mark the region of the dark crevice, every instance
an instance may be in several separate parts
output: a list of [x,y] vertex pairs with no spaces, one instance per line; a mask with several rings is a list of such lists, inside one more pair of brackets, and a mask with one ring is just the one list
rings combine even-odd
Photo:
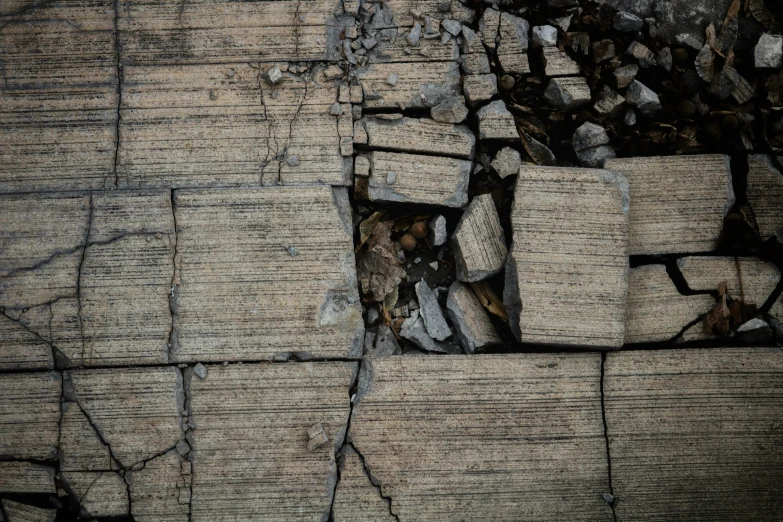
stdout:
[[604,497],[604,499],[610,507],[612,512],[613,521],[617,522],[617,518],[615,510],[615,505],[617,501],[614,490],[612,480],[612,470],[610,445],[606,415],[605,388],[605,375],[606,353],[603,353],[601,357],[600,387],[601,409],[603,428],[603,433],[605,442],[608,477],[608,485],[610,497]]
[[177,220],[177,209],[175,191],[171,189],[170,194],[170,201],[172,212],[174,236],[173,261],[173,269],[169,295],[169,306],[171,318],[171,327],[167,342],[167,348],[166,361],[171,362],[171,353],[176,353],[178,340],[177,332],[178,310],[178,304],[177,300],[178,296],[179,266],[178,252],[179,242],[178,238],[179,234]]
[[79,327],[82,347],[81,358],[82,364],[85,360],[86,348],[86,342],[84,334],[84,323],[82,315],[82,294],[81,290],[82,272],[91,233],[93,216],[93,193],[89,194],[89,209],[88,224],[82,250],[81,257],[78,267],[76,286],[77,310],[77,316]]
[[115,133],[115,146],[113,167],[114,181],[114,188],[119,188],[119,160],[120,138],[121,113],[122,99],[122,93],[123,73],[121,61],[121,49],[119,27],[119,0],[114,0],[114,21],[115,43],[115,58],[117,66],[117,90],[118,98],[116,114]]
[[181,425],[185,442],[188,444],[188,452],[180,457],[190,463],[190,475],[187,487],[189,488],[188,517],[189,522],[192,520],[193,478],[194,470],[192,464],[192,459],[191,452],[194,445],[194,439],[192,433],[192,409],[191,404],[190,381],[193,375],[192,371],[188,372],[186,368],[179,368],[180,373],[182,380],[182,388],[184,396],[184,410],[183,415],[187,417],[187,425]]

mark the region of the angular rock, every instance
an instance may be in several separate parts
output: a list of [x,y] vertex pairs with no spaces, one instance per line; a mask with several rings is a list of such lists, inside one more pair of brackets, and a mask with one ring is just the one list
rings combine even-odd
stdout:
[[558,33],[556,28],[550,25],[544,25],[542,26],[535,26],[532,30],[532,39],[534,47],[549,47],[557,45],[557,41]]
[[546,167],[523,167],[518,177],[511,217],[514,237],[506,268],[506,279],[503,300],[510,319],[511,330],[521,342],[563,346],[619,347],[623,345],[625,302],[627,288],[628,222],[629,190],[625,177],[611,171]]
[[[376,148],[404,152],[418,152],[472,159],[475,147],[475,134],[466,126],[441,123],[427,118],[410,118],[404,117],[391,121],[372,116],[366,116],[360,121],[367,134],[366,145],[370,148]],[[364,156],[360,161],[357,156],[356,164],[368,160]],[[369,176],[369,162],[366,166]],[[364,166],[360,171],[364,173]]]
[[608,86],[606,84],[601,91],[598,100],[593,107],[598,114],[606,116],[616,114],[621,110],[626,99]]
[[628,108],[624,117],[624,123],[628,126],[630,127],[636,125],[637,121],[636,113],[633,108]]
[[53,460],[57,458],[61,388],[61,374],[54,372],[47,373],[22,373],[0,374],[0,458],[11,459]]
[[613,72],[617,85],[617,89],[622,89],[628,86],[634,81],[637,74],[639,70],[639,66],[633,64],[617,68]]
[[422,280],[415,284],[415,289],[418,300],[420,315],[426,328],[428,334],[434,339],[438,341],[443,341],[452,335],[452,331],[447,324],[442,310],[435,294],[425,281]]
[[57,510],[53,509],[41,508],[6,499],[1,499],[3,511],[0,511],[0,517],[4,511],[7,517],[7,522],[54,522],[57,515]]
[[513,117],[506,107],[502,100],[496,100],[483,107],[477,111],[480,139],[484,139],[511,140],[515,141],[519,139],[519,135],[516,128],[516,124]]
[[455,281],[449,289],[447,301],[447,311],[453,325],[456,336],[466,353],[472,354],[493,345],[500,344],[501,340],[487,314],[477,297],[468,285]]
[[375,151],[369,155],[371,163],[371,173],[369,178],[367,198],[374,201],[383,201],[431,204],[461,208],[467,203],[467,192],[470,173],[472,166],[471,162],[453,158]]
[[580,74],[581,70],[578,64],[574,61],[564,52],[555,47],[546,47],[542,49],[542,58],[545,69],[545,74],[547,77],[566,76],[575,76]]
[[591,47],[594,60],[596,64],[609,60],[615,56],[615,47],[613,41],[609,39],[605,39],[593,43]]
[[706,294],[685,296],[680,294],[668,274],[664,265],[645,265],[629,269],[628,292],[625,320],[625,343],[650,343],[670,341],[676,336],[689,324],[695,321],[710,311],[716,302],[711,296]]
[[465,105],[465,101],[463,97],[451,97],[442,101],[430,109],[431,116],[435,121],[443,123],[460,123],[465,120],[469,112]]
[[613,28],[616,30],[625,32],[640,31],[644,25],[643,19],[629,12],[623,11],[619,11],[615,16],[613,20]]
[[463,80],[463,86],[465,97],[470,105],[474,105],[481,102],[489,100],[498,93],[497,86],[497,77],[493,74],[478,74],[476,75],[466,75]]
[[319,422],[310,427],[308,431],[308,451],[314,451],[319,448],[324,446],[330,441],[324,430],[323,425]]
[[454,36],[456,36],[460,33],[462,29],[462,25],[459,21],[455,20],[447,19],[441,20],[441,26],[449,33]]
[[382,324],[377,327],[377,332],[368,329],[365,334],[365,347],[364,354],[371,356],[382,356],[401,355],[402,351],[392,331],[388,326]]
[[481,38],[471,29],[467,26],[463,26],[462,33],[462,59],[461,63],[463,71],[468,75],[481,74],[489,74],[491,71],[488,58],[485,51]]
[[0,462],[0,493],[10,493],[14,494],[23,493],[33,493],[52,494],[56,493],[55,480],[55,469],[49,466],[45,466],[28,462],[12,462]]
[[584,77],[565,77],[563,78],[552,78],[544,91],[544,99],[552,106],[563,111],[572,110],[590,102],[591,100],[591,92]]
[[491,164],[492,168],[497,172],[500,177],[504,179],[509,176],[517,174],[521,165],[521,156],[518,151],[510,147],[503,147],[496,155]]
[[739,80],[737,85],[731,94],[734,99],[737,103],[741,105],[746,103],[754,97],[755,93],[755,89],[743,76],[739,75],[738,78]]
[[529,35],[529,22],[522,18],[503,12],[500,16],[500,21],[498,33],[499,39],[497,46],[497,54],[500,64],[505,72],[511,74],[526,74],[530,73],[529,63],[527,54]]
[[738,72],[734,68],[727,65],[724,65],[720,72],[715,76],[710,87],[710,93],[718,98],[722,100],[728,98],[739,84],[740,78]]
[[752,209],[761,238],[765,240],[777,236],[783,239],[783,214],[780,210],[783,206],[783,175],[773,163],[770,157],[766,155],[750,155],[748,159],[747,190],[747,199]]
[[205,379],[208,375],[208,371],[206,367],[201,363],[197,363],[193,368],[193,372],[197,377],[201,379]]
[[673,59],[671,51],[669,47],[664,47],[656,53],[656,63],[668,72],[672,71],[673,63]]
[[503,232],[494,202],[490,194],[485,194],[474,197],[470,204],[463,214],[451,239],[458,279],[465,282],[475,282],[488,278],[500,271],[502,267],[508,252]]
[[653,67],[655,64],[655,55],[644,45],[636,41],[633,41],[626,50],[625,54],[638,60],[640,67],[645,68]]
[[415,310],[410,315],[403,323],[400,332],[400,336],[411,341],[423,350],[432,352],[456,354],[462,352],[459,348],[449,342],[439,342],[434,340],[428,333],[425,326],[424,321],[420,315],[419,310]]
[[447,240],[446,218],[441,215],[437,215],[429,223],[429,231],[428,241],[434,246],[442,246]]
[[765,33],[760,36],[757,44],[754,49],[754,53],[755,67],[765,69],[778,69],[783,67],[783,37]]
[[634,80],[628,88],[625,98],[627,103],[638,109],[644,114],[648,116],[653,116],[663,108],[657,94],[637,80]]
[[495,49],[497,44],[501,22],[501,12],[494,8],[491,7],[484,10],[482,16],[479,20],[479,28],[483,44],[491,49]]
[[769,324],[760,318],[754,318],[737,327],[737,335],[743,343],[752,344],[762,344],[770,341],[773,336],[773,331]]
[[572,140],[572,145],[580,161],[584,166],[591,167],[601,167],[606,159],[615,158],[615,153],[613,148],[608,146],[609,138],[604,128],[598,125],[589,122],[585,122],[576,130]]
[[633,192],[630,217],[630,255],[637,255],[671,253],[702,252],[714,250],[723,227],[723,218],[734,203],[734,195],[728,156],[716,155],[678,156],[610,159],[605,162],[604,168],[620,172],[626,176]]

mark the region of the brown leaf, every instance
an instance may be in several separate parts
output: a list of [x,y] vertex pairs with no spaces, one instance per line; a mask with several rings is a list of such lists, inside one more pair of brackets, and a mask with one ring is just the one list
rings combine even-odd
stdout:
[[535,163],[539,165],[555,165],[556,159],[552,151],[546,146],[528,135],[520,129],[520,135],[523,146],[528,154]]
[[710,44],[705,44],[696,57],[695,62],[695,67],[698,74],[705,82],[712,82],[714,74],[714,53],[709,45]]
[[710,23],[707,27],[705,31],[706,40],[706,44],[713,50],[717,50],[717,39],[716,30],[713,23]]
[[369,217],[360,223],[359,227],[360,235],[360,242],[355,249],[357,253],[361,247],[365,244],[375,229],[377,224],[384,215],[384,211],[380,211],[374,213]]
[[724,20],[724,26],[728,22],[734,19],[738,16],[741,6],[741,0],[733,0],[732,4],[728,8],[726,16]]
[[704,318],[703,323],[704,331],[710,333],[723,337],[727,337],[731,331],[731,314],[727,305],[727,299],[726,292],[727,284],[725,281],[719,284],[719,293],[720,297],[719,301],[713,308]]
[[484,308],[494,315],[495,315],[505,322],[509,320],[505,307],[500,299],[489,286],[485,281],[470,283],[474,293],[481,303]]

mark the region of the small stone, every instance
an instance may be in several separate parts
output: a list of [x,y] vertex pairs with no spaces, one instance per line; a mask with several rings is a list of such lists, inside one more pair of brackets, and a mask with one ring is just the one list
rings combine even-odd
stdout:
[[622,106],[625,102],[625,98],[609,87],[605,85],[599,95],[599,100],[593,105],[596,112],[602,115],[608,115],[616,113]]
[[329,110],[329,114],[333,116],[340,116],[342,113],[342,106],[339,102],[335,102],[335,103],[331,105]]
[[424,321],[420,316],[420,310],[416,310],[411,313],[409,318],[404,321],[401,328],[400,336],[409,340],[424,350],[434,352],[456,354],[463,353],[460,349],[451,343],[441,342],[436,341],[430,337],[424,325]]
[[570,27],[573,16],[573,14],[569,14],[569,15],[562,17],[555,18],[552,22],[564,32],[568,31],[569,27]]
[[775,69],[783,67],[783,37],[779,36],[774,36],[767,33],[761,35],[757,44],[754,50],[755,68],[766,68]]
[[614,18],[614,29],[625,32],[640,31],[644,25],[643,19],[631,13],[623,11],[619,11]]
[[595,63],[600,63],[609,60],[615,56],[615,49],[613,41],[608,39],[604,39],[592,44],[592,52]]
[[439,265],[437,261],[435,261],[428,264],[433,271],[437,271]]
[[397,83],[399,78],[397,74],[392,73],[387,76],[385,83],[391,86],[396,86]]
[[271,83],[276,84],[280,82],[283,76],[283,74],[280,69],[276,64],[272,69],[270,69],[267,73],[268,78]]
[[286,159],[286,163],[291,167],[294,167],[299,166],[300,163],[299,156],[296,154],[292,155],[288,155]]
[[725,65],[722,69],[714,78],[710,87],[710,94],[722,100],[728,98],[741,81],[739,75],[735,68]]
[[185,441],[184,440],[180,440],[176,445],[175,447],[179,455],[184,457],[185,456],[190,452],[191,448],[189,444]]
[[502,75],[500,79],[500,86],[502,90],[507,91],[513,88],[515,84],[515,80],[513,76],[509,75]]
[[414,260],[414,264],[420,264],[422,260],[421,257],[416,257]]
[[550,25],[545,25],[541,26],[534,26],[532,30],[533,47],[549,47],[557,45],[557,41],[558,33],[556,28]]
[[589,34],[585,32],[571,32],[566,34],[566,44],[573,52],[587,55],[589,51],[591,42]]
[[308,431],[309,442],[308,443],[308,450],[312,452],[313,451],[326,445],[329,441],[329,440],[321,423],[319,422],[311,427]]
[[333,80],[337,79],[342,78],[344,73],[342,68],[336,65],[330,65],[325,69],[324,73],[327,80]]
[[673,57],[671,51],[669,47],[665,47],[659,51],[656,55],[656,63],[668,72],[672,71],[673,63]]
[[773,334],[772,328],[770,326],[767,322],[759,318],[754,318],[744,323],[737,328],[737,336],[744,342],[748,344],[758,344],[765,343],[771,339]]
[[482,74],[478,75],[466,75],[463,79],[463,90],[468,103],[472,105],[480,102],[489,100],[498,93],[497,86],[497,77],[493,74]]
[[287,247],[287,249],[288,254],[292,257],[295,257],[299,255],[299,250],[296,248],[292,246]]
[[705,42],[701,39],[690,33],[683,33],[675,35],[675,39],[676,43],[680,44],[681,46],[689,48],[694,51],[697,51],[701,50]]
[[428,333],[435,340],[442,341],[451,336],[452,332],[446,321],[439,303],[435,294],[425,281],[420,281],[414,285],[420,308],[420,313]]
[[639,64],[642,68],[648,68],[655,65],[655,56],[649,48],[642,44],[633,40],[627,49],[625,54],[633,57],[638,60]]
[[386,180],[387,184],[391,185],[395,183],[396,179],[396,173],[393,171],[388,171],[387,173]]
[[516,128],[516,124],[512,114],[508,110],[502,100],[496,100],[479,109],[476,113],[479,121],[479,139],[519,140],[519,134]]
[[544,98],[551,106],[561,110],[571,110],[588,103],[591,101],[591,92],[584,77],[564,77],[551,79],[544,92]]
[[456,336],[466,353],[474,353],[482,350],[489,346],[499,344],[501,340],[482,305],[470,287],[456,280],[449,289],[447,301],[447,311],[455,330]]
[[367,324],[370,326],[374,326],[378,322],[380,315],[377,307],[373,306],[368,309],[367,314]]
[[656,93],[637,80],[634,80],[629,87],[626,94],[626,102],[640,110],[644,115],[651,116],[662,110],[662,106],[658,96]]
[[584,122],[576,131],[572,138],[572,145],[581,163],[587,167],[602,167],[605,159],[615,157],[614,151],[608,144],[610,140],[608,135],[603,127],[589,122]]
[[447,239],[447,222],[445,217],[441,215],[437,215],[430,221],[429,226],[430,231],[428,238],[429,242],[434,246],[440,246],[446,243]]
[[628,66],[619,67],[613,71],[617,84],[617,89],[622,89],[626,87],[632,83],[638,73],[639,69],[639,65],[626,65]]
[[448,19],[446,19],[441,22],[441,26],[443,27],[445,31],[454,36],[457,36],[462,30],[462,25],[459,21]]
[[365,355],[382,356],[402,355],[402,351],[393,332],[388,326],[381,324],[378,328],[376,333],[370,330],[365,331],[364,348]]
[[521,156],[518,151],[510,147],[503,147],[496,155],[491,164],[492,168],[497,172],[500,177],[504,179],[509,176],[517,174],[521,165]]
[[637,118],[635,110],[631,108],[628,108],[625,115],[624,119],[624,123],[628,126],[631,127],[637,124]]
[[217,100],[218,96],[217,92],[214,90],[210,90],[209,93],[210,100],[215,101],[213,100]]
[[609,493],[603,493],[602,496],[603,500],[610,506],[614,504],[615,499],[614,495],[613,495]]
[[365,156],[357,156],[354,161],[354,171],[355,175],[363,177],[369,177],[370,173],[370,163],[369,159]]
[[464,96],[454,96],[447,98],[430,109],[430,113],[432,118],[436,121],[443,123],[460,123],[465,120],[469,112],[465,104]]
[[410,44],[414,46],[418,46],[421,36],[421,25],[419,21],[415,22],[413,27],[409,33],[407,39]]
[[207,376],[208,371],[206,367],[201,363],[197,363],[194,367],[193,370],[194,374],[202,380],[206,378]]
[[746,103],[753,98],[755,92],[753,86],[743,77],[739,74],[739,81],[737,85],[731,94],[735,101],[740,105]]
[[495,204],[490,194],[482,194],[474,197],[470,204],[463,214],[456,228],[451,240],[458,279],[464,282],[474,282],[483,280],[496,274],[501,270],[506,259],[508,251]]

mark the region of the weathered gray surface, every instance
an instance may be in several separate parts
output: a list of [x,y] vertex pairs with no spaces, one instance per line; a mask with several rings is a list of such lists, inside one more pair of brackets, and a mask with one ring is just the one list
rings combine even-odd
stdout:
[[180,457],[176,450],[172,450],[147,462],[142,470],[128,472],[127,480],[132,501],[131,513],[137,522],[185,522],[189,520],[191,476],[191,466],[190,462]]
[[713,348],[701,350],[630,351],[608,354],[605,365],[604,398],[617,520],[711,520],[734,521],[779,519],[783,509],[780,483],[783,476],[783,458],[778,450],[781,443],[780,427],[783,417],[779,404],[783,394],[783,357],[778,349],[756,349]]
[[108,447],[96,431],[83,411],[76,402],[62,402],[62,414],[60,422],[59,455],[60,467],[61,471],[89,471],[118,470],[120,465],[114,460]]
[[0,374],[0,458],[52,460],[57,458],[58,424],[60,416],[61,377],[57,372],[38,373]]
[[447,311],[453,325],[456,336],[467,353],[473,353],[480,351],[489,346],[499,344],[501,341],[486,312],[470,287],[456,280],[449,289],[447,301]]
[[377,148],[402,152],[425,153],[456,157],[466,159],[472,159],[475,147],[475,136],[467,126],[439,123],[433,120],[424,118],[405,118],[390,120],[369,116],[362,119],[361,123],[366,131],[368,138],[367,145],[371,148]]
[[504,301],[509,314],[512,330],[520,341],[571,346],[619,347],[623,344],[628,262],[628,184],[622,176],[606,170],[522,167],[518,178],[512,212],[513,240],[507,265]]
[[0,493],[48,493],[52,494],[56,492],[55,483],[55,469],[49,466],[45,466],[28,462],[14,461],[8,462],[0,462]]
[[66,490],[75,497],[80,504],[82,510],[92,517],[115,517],[128,515],[129,502],[127,486],[123,478],[119,473],[112,471],[99,471],[97,472],[63,472],[62,477]]
[[334,522],[392,522],[396,519],[390,514],[388,502],[380,496],[380,489],[373,484],[367,475],[360,457],[350,445],[343,448],[340,460],[340,479],[336,489],[333,508]]
[[581,70],[578,64],[569,57],[568,54],[555,47],[546,47],[541,49],[542,58],[545,68],[545,74],[547,77],[568,76],[575,76],[580,74]]
[[694,295],[686,296],[679,293],[663,265],[644,265],[630,269],[628,281],[628,295],[625,314],[625,343],[663,342],[671,340],[687,326],[709,312],[715,304],[715,300],[709,295]]
[[[192,520],[196,522],[245,519],[324,520],[328,518],[332,492],[337,477],[335,451],[342,443],[349,413],[349,389],[356,372],[356,363],[289,363],[282,364],[210,366],[207,379],[189,379],[192,414],[194,424]],[[331,443],[311,452],[307,450],[308,431],[317,421],[323,425]]]
[[[357,292],[352,240],[350,233],[348,209],[341,209],[330,187],[293,188],[210,191],[183,191],[175,193],[178,233],[178,253],[175,326],[178,340],[171,354],[175,361],[209,361],[270,359],[295,353],[310,357],[359,357],[362,351],[363,329]],[[288,251],[293,246],[299,254],[292,256]]]
[[350,436],[357,450],[363,455],[370,473],[378,480],[384,496],[391,498],[391,511],[403,520],[562,520],[576,513],[588,520],[611,520],[611,511],[600,495],[608,490],[608,473],[600,403],[600,358],[599,354],[559,355],[526,354],[493,356],[390,357],[366,361],[352,418]]
[[37,507],[20,503],[15,501],[3,499],[2,504],[3,510],[8,518],[8,522],[54,522],[57,513],[56,510]]
[[[413,108],[432,107],[444,99],[461,94],[461,78],[458,64],[453,61],[425,63],[398,63],[371,64],[357,70],[357,78],[363,90],[364,95],[363,106],[367,108]],[[399,78],[395,86],[388,85],[385,81],[391,73]]]
[[451,243],[454,256],[458,279],[465,282],[476,282],[487,278],[499,272],[502,267],[508,252],[504,235],[492,195],[485,194],[474,197],[470,204],[463,214],[452,236]]
[[769,156],[765,155],[750,155],[748,159],[749,168],[747,178],[747,197],[755,218],[762,239],[767,239],[776,235],[783,238],[783,182],[783,174],[773,165]]
[[630,255],[670,253],[702,252],[714,250],[723,225],[723,218],[734,201],[729,160],[728,156],[716,155],[621,158],[607,160],[604,168],[621,172],[627,177],[631,192],[630,229]]

